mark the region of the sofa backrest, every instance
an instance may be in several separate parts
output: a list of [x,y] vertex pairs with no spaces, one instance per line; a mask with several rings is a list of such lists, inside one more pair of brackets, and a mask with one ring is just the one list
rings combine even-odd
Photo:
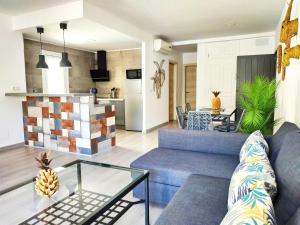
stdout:
[[193,151],[205,153],[220,154],[239,156],[240,150],[242,146],[247,139],[248,135],[237,133],[230,133],[214,131],[198,131],[178,129],[162,128],[159,131],[158,147],[163,148],[179,150],[186,151]]
[[294,214],[292,218],[291,217],[286,225],[299,225],[300,223],[300,207],[299,207],[295,214]]
[[300,205],[300,130],[296,130],[291,132],[287,133],[282,142],[280,150],[275,160],[274,164],[274,168],[276,176],[278,192],[277,196],[274,203],[275,213],[277,220],[278,224],[286,224],[295,214]]
[[270,150],[270,156],[269,154],[270,161],[272,164],[273,165],[277,157],[282,145],[284,138],[288,133],[300,129],[294,123],[286,122],[278,129],[278,130],[274,135],[267,139]]

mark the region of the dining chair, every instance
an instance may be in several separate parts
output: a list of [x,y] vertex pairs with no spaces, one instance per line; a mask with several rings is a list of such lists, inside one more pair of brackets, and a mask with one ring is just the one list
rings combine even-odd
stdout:
[[180,128],[185,129],[186,127],[186,116],[183,110],[183,107],[181,106],[177,106],[176,109],[177,118],[178,124]]
[[212,122],[212,118],[211,113],[207,112],[197,111],[191,111],[188,113],[187,122],[187,129],[190,130],[195,130],[204,131],[213,130]]
[[186,104],[185,108],[186,112],[187,113],[192,110],[190,103],[186,103]]
[[246,110],[241,110],[240,116],[237,120],[233,121],[230,121],[230,117],[238,111],[240,109],[236,109],[235,111],[236,112],[229,115],[229,124],[225,120],[222,125],[216,126],[214,129],[221,132],[228,132],[235,133],[239,132],[240,129],[242,124],[243,119],[245,115]]

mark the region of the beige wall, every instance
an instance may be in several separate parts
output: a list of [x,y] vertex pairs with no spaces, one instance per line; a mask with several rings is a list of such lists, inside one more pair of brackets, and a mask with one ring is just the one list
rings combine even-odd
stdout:
[[[69,71],[69,80],[70,92],[88,92],[90,88],[95,86],[91,79],[90,74],[91,64],[94,64],[95,58],[94,60],[95,55],[94,53],[85,51],[67,48],[67,52],[69,53],[69,59],[71,62],[73,67]],[[40,51],[40,43],[35,41],[24,39],[24,49],[26,68],[26,75],[27,91],[32,92],[33,88],[38,88],[42,89],[42,71],[35,68],[38,60],[38,56]],[[56,52],[62,52],[62,47],[50,44],[43,43],[43,50],[51,51]]]
[[126,70],[129,69],[141,69],[141,50],[139,49],[135,49],[133,50],[129,50],[115,51],[107,52],[107,69],[109,70],[110,74],[110,81],[108,82],[97,82],[96,86],[98,90],[98,95],[101,96],[109,96],[110,94],[110,90],[114,87],[119,88],[119,97],[124,97],[124,89],[126,77]]

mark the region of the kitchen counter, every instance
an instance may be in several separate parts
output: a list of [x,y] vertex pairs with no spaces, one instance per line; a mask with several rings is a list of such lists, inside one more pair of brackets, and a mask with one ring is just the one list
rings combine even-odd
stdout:
[[116,124],[119,129],[124,129],[125,127],[125,99],[121,98],[100,97],[99,97],[96,97],[97,101],[100,103],[103,102],[101,103],[111,104],[115,106],[115,116]]
[[25,145],[59,151],[76,153],[77,154],[92,155],[109,149],[116,144],[115,109],[115,105],[110,102],[100,101],[99,104],[94,104],[94,95],[79,93],[75,93],[56,95],[33,93],[6,93],[6,96],[23,96],[22,106],[23,110],[24,137]]
[[96,97],[97,100],[102,101],[124,101],[124,99],[122,98],[117,98],[103,97]]
[[93,96],[92,94],[86,93],[76,93],[60,94],[52,94],[36,93],[16,93],[12,92],[10,93],[5,93],[5,96],[18,96],[16,97],[21,96],[19,97],[26,96],[34,96],[39,97],[37,96],[44,97],[50,97],[48,96],[55,97],[72,97],[89,96]]

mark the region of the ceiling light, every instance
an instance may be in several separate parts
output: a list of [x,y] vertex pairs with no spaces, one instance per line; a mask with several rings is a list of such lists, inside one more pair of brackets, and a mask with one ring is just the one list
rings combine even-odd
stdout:
[[68,54],[65,49],[65,37],[64,32],[67,28],[67,23],[60,23],[60,29],[64,30],[63,31],[63,35],[64,49],[62,53],[62,58],[60,62],[60,67],[72,68],[72,65],[68,58]]
[[45,60],[45,56],[42,53],[42,47],[41,34],[45,33],[44,32],[44,28],[42,27],[37,27],[37,33],[39,33],[40,37],[40,47],[41,47],[39,56],[39,60],[36,66],[36,68],[41,69],[48,69],[48,66]]

